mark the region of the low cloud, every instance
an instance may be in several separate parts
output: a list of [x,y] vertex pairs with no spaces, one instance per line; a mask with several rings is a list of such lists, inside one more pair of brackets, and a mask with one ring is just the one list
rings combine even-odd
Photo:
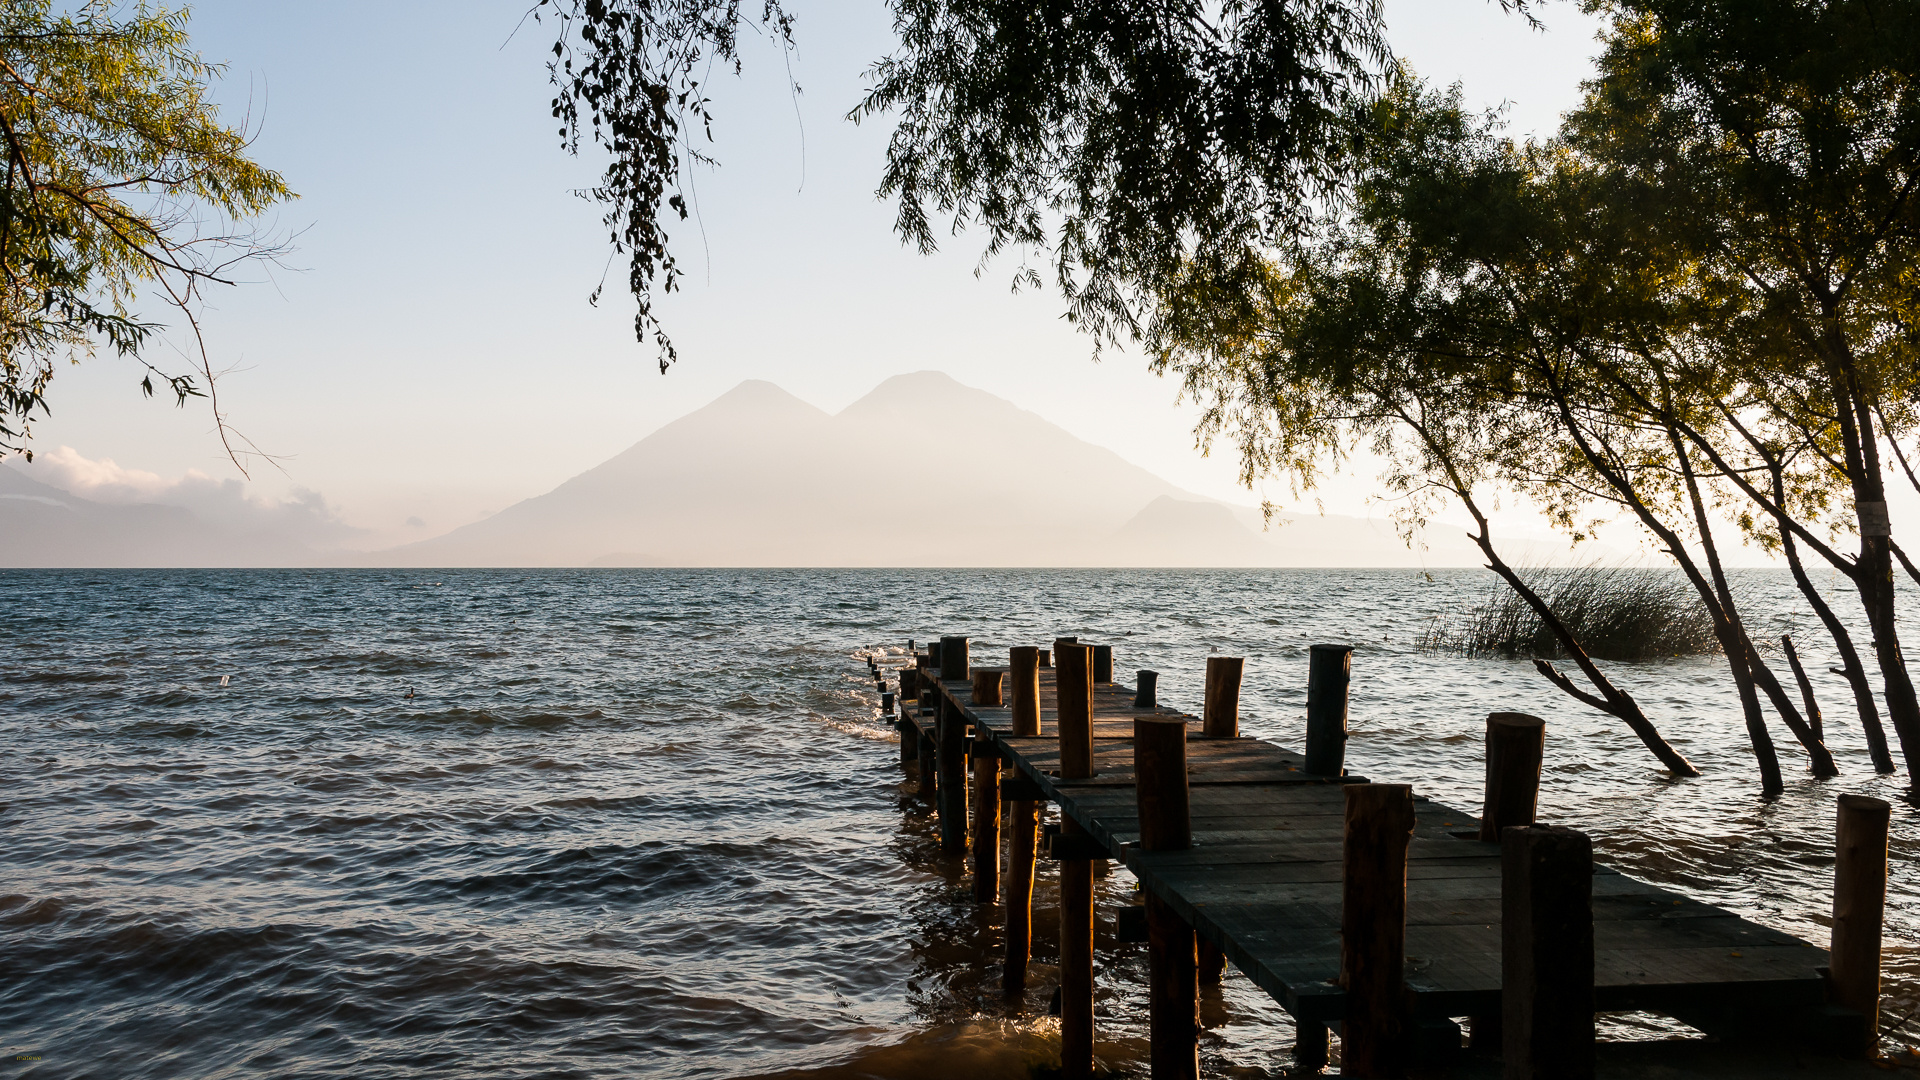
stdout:
[[143,470],[124,468],[111,459],[89,459],[69,446],[35,454],[33,463],[23,469],[30,477],[94,502],[123,505],[148,503],[184,507],[206,522],[238,533],[282,537],[320,550],[364,547],[370,540],[370,532],[347,524],[319,492],[299,486],[280,499],[251,494],[247,483],[237,479],[217,479],[197,470],[189,470],[183,477],[169,478]]

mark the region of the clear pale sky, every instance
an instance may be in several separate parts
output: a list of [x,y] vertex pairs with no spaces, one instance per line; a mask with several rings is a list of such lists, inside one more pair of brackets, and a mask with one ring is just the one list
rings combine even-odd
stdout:
[[[585,303],[610,257],[596,208],[569,193],[594,181],[595,166],[558,148],[544,63],[552,39],[547,26],[520,22],[528,0],[296,4],[211,0],[194,5],[191,33],[204,56],[231,65],[220,94],[237,119],[251,110],[257,160],[281,171],[301,197],[276,222],[298,238],[287,271],[215,295],[205,320],[231,421],[268,451],[284,456],[284,474],[257,468],[247,494],[270,501],[309,488],[376,543],[424,538],[550,488],[746,379],[767,379],[832,412],[894,374],[933,367],[1020,404],[1188,489],[1244,503],[1260,498],[1236,486],[1230,454],[1203,459],[1192,447],[1192,409],[1174,407],[1177,388],[1123,353],[1091,363],[1089,344],[1059,321],[1056,296],[1010,293],[1011,263],[974,273],[977,247],[963,236],[929,259],[902,248],[891,233],[891,208],[874,198],[887,128],[842,120],[861,94],[863,67],[891,46],[890,19],[880,3],[797,3],[797,116],[779,52],[766,42],[748,42],[745,77],[716,79],[720,168],[694,178],[701,223],[683,223],[673,237],[688,274],[685,292],[661,307],[683,361],[664,377],[630,334],[631,307],[616,263],[599,310]],[[1469,105],[1509,104],[1513,132],[1549,132],[1589,71],[1596,24],[1565,2],[1539,8],[1548,30],[1537,33],[1487,0],[1395,0],[1387,6],[1393,46],[1432,82],[1462,81]],[[37,448],[125,469],[153,489],[191,472],[232,478],[205,413],[141,399],[131,364],[104,356],[56,378],[53,417],[37,426]],[[1332,482],[1320,495],[1328,512],[1366,513],[1369,475]],[[869,469],[881,479],[925,447],[874,446]]]

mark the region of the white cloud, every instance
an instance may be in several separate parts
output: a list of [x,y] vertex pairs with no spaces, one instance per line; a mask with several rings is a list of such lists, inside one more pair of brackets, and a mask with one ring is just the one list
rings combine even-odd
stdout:
[[123,467],[111,459],[91,459],[65,445],[35,455],[32,465],[23,467],[30,477],[91,501],[122,505],[148,503],[184,507],[208,523],[243,534],[284,538],[318,549],[363,548],[369,540],[368,531],[347,524],[319,492],[300,486],[279,499],[251,494],[248,484],[236,479],[216,479],[195,469],[178,478],[167,478],[151,472]]

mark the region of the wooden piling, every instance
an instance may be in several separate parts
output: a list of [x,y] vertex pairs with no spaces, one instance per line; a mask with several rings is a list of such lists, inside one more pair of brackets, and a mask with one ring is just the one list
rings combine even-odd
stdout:
[[1862,1013],[1864,1043],[1854,1050],[1858,1055],[1870,1057],[1876,1048],[1879,1028],[1880,967],[1886,885],[1890,803],[1863,795],[1839,795],[1830,959],[1829,994],[1834,1004]]
[[1038,669],[1045,665],[1040,662],[1041,649],[1029,646],[1017,646],[1010,649],[1010,681],[1011,733],[1014,737],[1038,737],[1040,733],[1040,715]]
[[1207,661],[1204,693],[1203,732],[1210,738],[1238,738],[1238,699],[1245,658],[1210,656]]
[[1199,984],[1203,986],[1218,986],[1223,980],[1227,962],[1224,954],[1217,946],[1203,939],[1197,942],[1197,975]]
[[1294,1056],[1297,1071],[1311,1075],[1320,1072],[1328,1065],[1330,1056],[1330,1031],[1324,1024],[1309,1020],[1298,1020],[1296,1024],[1296,1038]]
[[1145,669],[1136,671],[1136,695],[1133,703],[1136,708],[1157,708],[1157,672]]
[[969,639],[965,636],[942,636],[940,644],[940,655],[939,664],[942,681],[969,681]]
[[1346,1001],[1342,1032],[1343,1075],[1358,1077],[1398,1077],[1405,1074],[1410,1031],[1404,987],[1407,853],[1415,821],[1410,785],[1356,784],[1345,787],[1340,977]]
[[974,668],[971,672],[971,702],[973,706],[998,708],[1003,704],[1002,685],[1006,674],[1004,670],[996,668]]
[[1050,649],[1037,649],[1037,664],[1039,668],[1050,668],[1052,665]]
[[1502,833],[1502,934],[1503,1080],[1590,1080],[1594,1074],[1594,948],[1592,894],[1593,868],[1591,842],[1584,834],[1557,826],[1510,827]]
[[934,740],[923,735],[914,736],[917,761],[918,797],[928,803],[937,805],[938,783],[938,758],[937,747]]
[[1544,746],[1544,720],[1526,714],[1499,712],[1488,715],[1485,742],[1484,796],[1479,838],[1482,842],[1499,842],[1506,827],[1534,825]]
[[[1068,1080],[1090,1080],[1093,1074],[1094,1048],[1093,940],[1094,932],[1093,862],[1084,858],[1060,859],[1060,949],[1059,984],[1061,1004],[1062,1075]],[[1061,837],[1082,844],[1092,840],[1069,816],[1061,816]]]
[[1060,746],[1060,769],[1062,778],[1080,779],[1092,777],[1093,737],[1093,697],[1089,651],[1085,646],[1067,644],[1057,646],[1056,703],[1057,724]]
[[942,694],[938,702],[937,736],[938,770],[936,797],[941,848],[944,854],[957,855],[965,853],[967,846],[966,718]]
[[[1199,1033],[1197,943],[1193,928],[1159,897],[1149,891],[1146,898],[1148,929],[1151,1076],[1156,1080],[1196,1080],[1198,1074],[1197,1046]],[[1177,717],[1141,717],[1134,720],[1134,762],[1141,847],[1147,852],[1184,850],[1193,846],[1187,764],[1185,719]]]
[[1020,996],[1025,992],[1027,971],[1031,954],[1032,897],[1035,876],[1039,802],[1028,799],[1015,799],[1008,802],[1007,827],[1009,831],[1004,900],[1005,916],[1005,957],[1003,965],[1003,990],[1009,996]]
[[973,896],[977,903],[992,904],[999,898],[999,877],[1001,794],[1000,776],[1002,763],[991,741],[982,739],[975,741],[972,762],[974,800],[972,818]]
[[1304,751],[1304,771],[1312,775],[1337,776],[1342,774],[1347,737],[1348,706],[1352,645],[1317,644],[1310,646],[1307,698],[1307,727]]
[[1111,645],[1093,645],[1092,650],[1092,679],[1095,684],[1111,684],[1113,680],[1113,670],[1112,649]]

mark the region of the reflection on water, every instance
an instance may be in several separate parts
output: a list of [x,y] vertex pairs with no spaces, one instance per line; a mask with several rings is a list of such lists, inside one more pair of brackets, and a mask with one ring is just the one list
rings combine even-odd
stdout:
[[[960,863],[939,857],[928,817],[911,799],[858,649],[946,632],[973,634],[976,656],[1065,634],[1114,643],[1117,669],[1158,669],[1163,702],[1194,708],[1208,651],[1247,655],[1243,729],[1296,745],[1309,643],[1355,643],[1352,768],[1467,809],[1477,804],[1484,713],[1529,710],[1549,719],[1543,815],[1592,832],[1602,859],[1820,942],[1826,937],[1834,795],[1853,790],[1895,798],[1900,780],[1873,776],[1846,691],[1783,573],[1746,576],[1756,639],[1793,630],[1817,681],[1841,778],[1814,782],[1785,730],[1777,729],[1789,790],[1763,804],[1724,665],[1709,658],[1614,666],[1617,678],[1707,776],[1672,781],[1613,719],[1581,709],[1520,662],[1422,657],[1411,645],[1426,622],[1483,595],[1484,573],[1380,571],[620,571],[0,572],[0,831],[9,860],[0,888],[0,1029],[22,1076],[744,1076],[1022,1077],[1052,1055],[1053,882],[1038,878],[1032,989],[1021,1003],[999,996],[999,913],[972,903]],[[1100,881],[1100,1055],[1118,1070],[1145,1068],[1145,947],[1111,940],[1113,909],[1132,900],[1123,871]],[[1279,1072],[1293,1038],[1283,1010],[1233,974],[1205,1003],[1207,1069],[1244,1076]],[[1891,1024],[1920,1007],[1915,811],[1896,802],[1886,1017]],[[1625,1016],[1608,1025],[1621,1038],[1663,1033],[1660,1021]]]

